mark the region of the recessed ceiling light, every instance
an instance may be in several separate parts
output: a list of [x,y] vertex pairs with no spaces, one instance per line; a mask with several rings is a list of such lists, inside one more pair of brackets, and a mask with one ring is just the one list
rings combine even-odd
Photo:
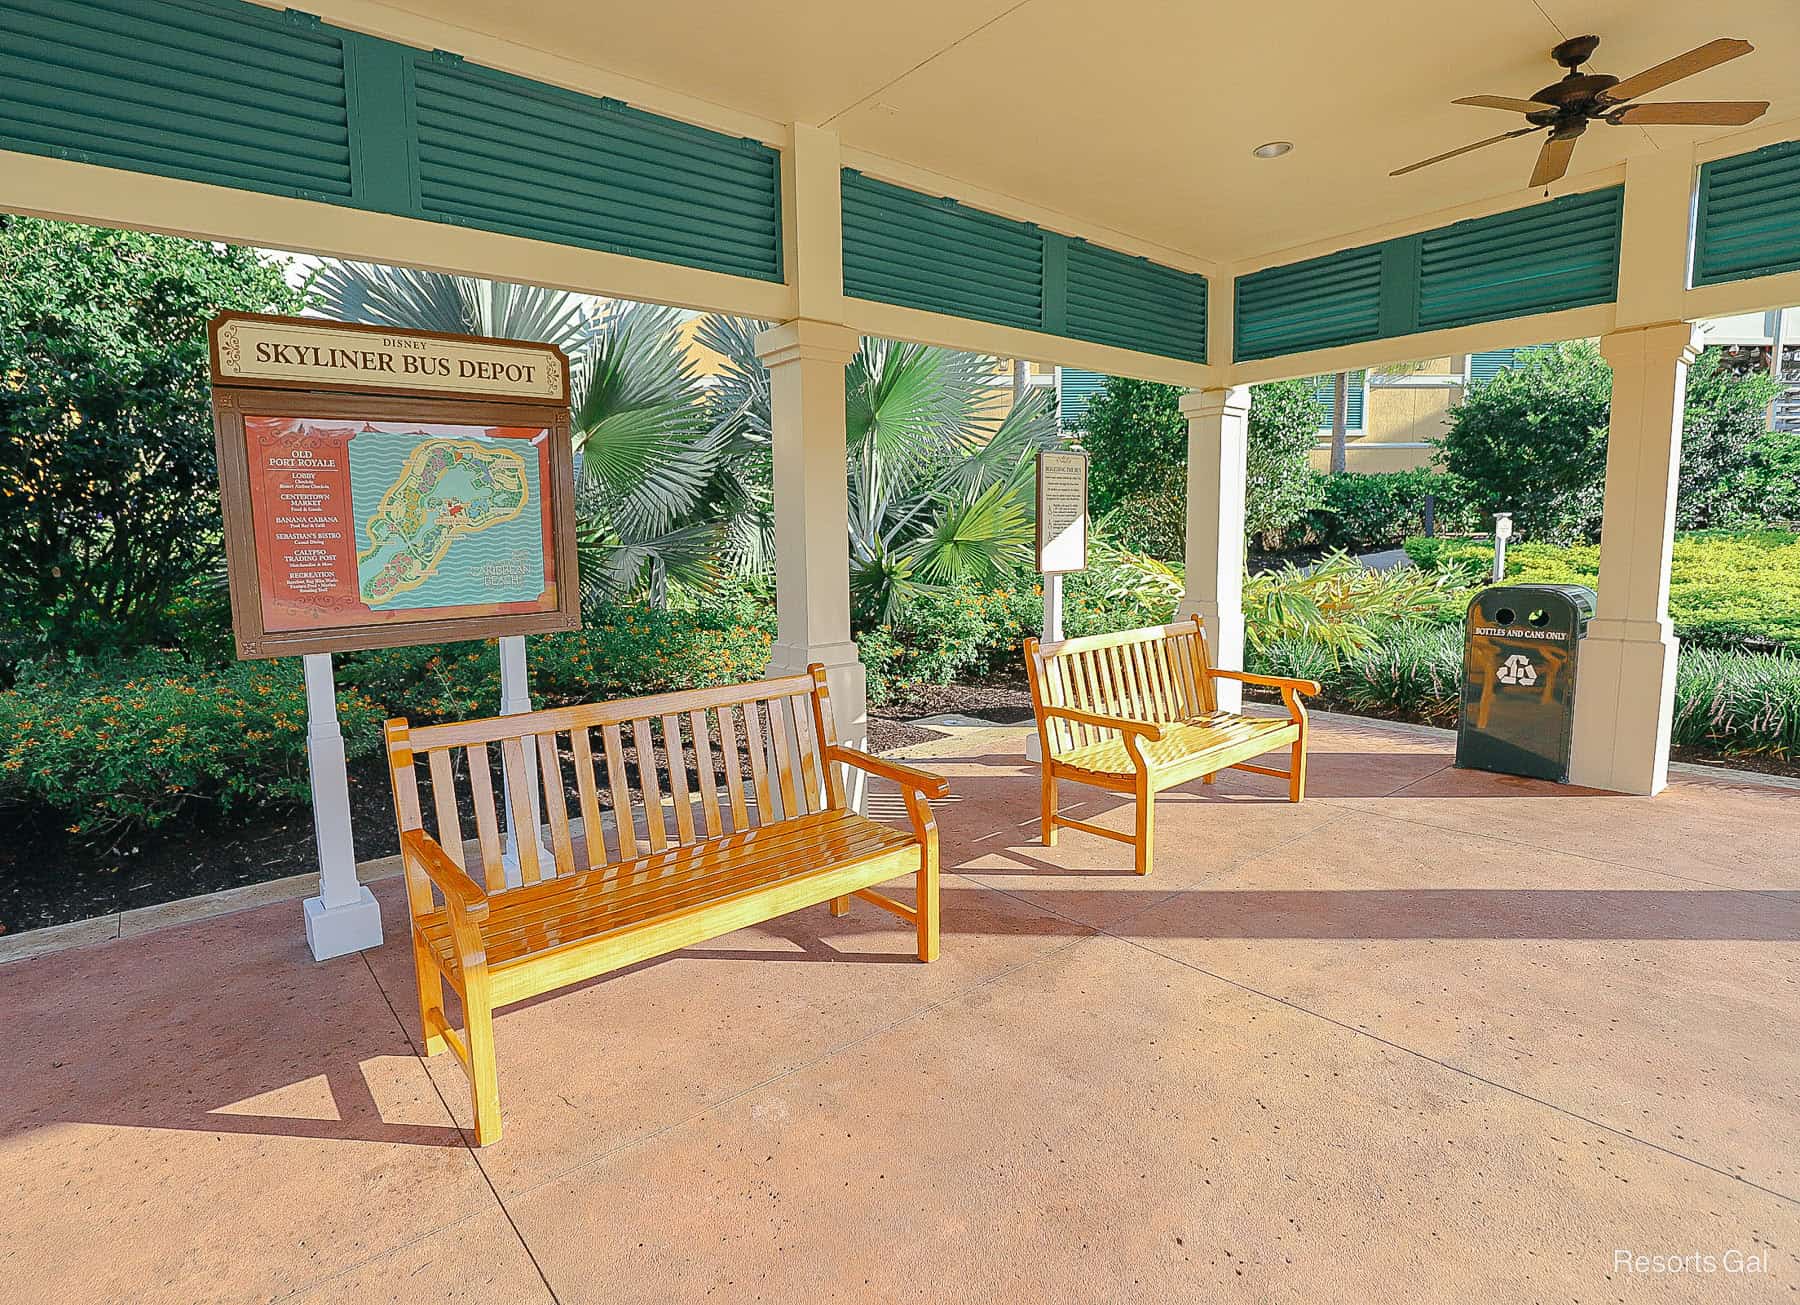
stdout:
[[1252,150],[1252,154],[1259,159],[1271,159],[1280,157],[1292,151],[1294,147],[1293,143],[1288,141],[1274,141],[1259,145]]

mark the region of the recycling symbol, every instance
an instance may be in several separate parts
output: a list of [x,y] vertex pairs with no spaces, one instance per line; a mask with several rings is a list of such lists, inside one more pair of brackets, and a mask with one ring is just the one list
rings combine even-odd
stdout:
[[1497,670],[1496,677],[1501,684],[1529,686],[1536,684],[1538,676],[1535,666],[1528,655],[1520,653],[1510,654]]

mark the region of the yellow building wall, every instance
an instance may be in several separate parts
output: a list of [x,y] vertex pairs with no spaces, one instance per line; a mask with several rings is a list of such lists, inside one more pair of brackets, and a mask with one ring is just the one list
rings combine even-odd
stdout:
[[[1350,472],[1383,473],[1429,467],[1433,452],[1430,447],[1404,447],[1409,444],[1424,445],[1446,430],[1449,411],[1463,399],[1464,387],[1460,384],[1420,384],[1420,379],[1463,375],[1463,360],[1459,357],[1426,360],[1405,377],[1371,377],[1365,403],[1363,433],[1348,440],[1347,467]],[[1314,469],[1323,472],[1330,470],[1330,444],[1328,435],[1311,453],[1309,461]]]

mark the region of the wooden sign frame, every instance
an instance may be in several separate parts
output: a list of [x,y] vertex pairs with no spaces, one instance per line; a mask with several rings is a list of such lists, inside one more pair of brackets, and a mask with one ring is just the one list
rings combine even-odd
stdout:
[[[224,523],[224,537],[234,633],[240,658],[260,658],[478,639],[576,629],[581,625],[576,551],[573,459],[565,356],[553,345],[336,324],[317,319],[281,319],[248,314],[223,314],[212,323],[214,376],[213,407]],[[480,610],[480,605],[412,609],[419,614],[402,618],[374,612],[368,621],[334,622],[309,628],[274,628],[264,607],[265,577],[273,574],[274,559],[261,556],[253,484],[253,461],[247,422],[259,417],[307,420],[538,429],[546,430],[539,479],[540,512],[544,512],[545,598],[529,609]],[[392,342],[410,339],[449,341],[460,351],[493,344],[510,351],[532,351],[560,369],[560,400],[452,391],[425,392],[402,383],[379,389],[360,383],[324,388],[262,381],[249,385],[226,369],[220,381],[219,330],[231,319],[303,323],[310,329],[374,334]],[[353,510],[340,526],[352,556],[358,544]]]
[[[1036,516],[1034,561],[1039,574],[1057,575],[1083,571],[1088,567],[1088,546],[1091,523],[1088,502],[1089,455],[1081,450],[1040,450],[1036,460]],[[1058,540],[1046,537],[1046,525],[1048,520],[1045,467],[1061,460],[1079,464],[1081,512],[1078,519],[1081,529],[1079,561],[1074,565],[1061,564],[1074,559],[1048,556],[1048,548]]]

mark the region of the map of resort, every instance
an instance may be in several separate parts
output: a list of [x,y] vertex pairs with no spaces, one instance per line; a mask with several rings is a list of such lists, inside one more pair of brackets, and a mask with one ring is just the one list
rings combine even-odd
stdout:
[[364,526],[367,544],[357,555],[358,584],[362,601],[371,607],[381,606],[431,581],[455,542],[518,518],[531,498],[522,454],[493,443],[467,439],[427,439],[414,448]]

